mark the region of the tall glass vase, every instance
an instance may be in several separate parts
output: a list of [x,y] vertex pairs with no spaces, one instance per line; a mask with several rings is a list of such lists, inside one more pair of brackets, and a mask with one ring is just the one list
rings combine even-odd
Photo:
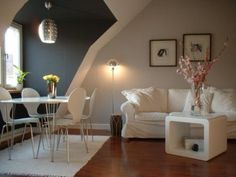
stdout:
[[191,88],[192,98],[193,98],[192,102],[191,111],[192,115],[201,115],[202,105],[201,100],[202,88],[203,84],[201,83],[192,83]]
[[48,97],[52,99],[56,98],[57,92],[57,86],[55,82],[48,82],[47,86],[48,90]]

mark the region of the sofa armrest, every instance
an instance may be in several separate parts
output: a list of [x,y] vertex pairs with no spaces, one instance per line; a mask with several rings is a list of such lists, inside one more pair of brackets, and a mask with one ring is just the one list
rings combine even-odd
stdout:
[[126,123],[135,119],[135,107],[131,102],[127,101],[125,102],[121,105],[121,110],[124,114],[126,118],[125,123],[126,121]]

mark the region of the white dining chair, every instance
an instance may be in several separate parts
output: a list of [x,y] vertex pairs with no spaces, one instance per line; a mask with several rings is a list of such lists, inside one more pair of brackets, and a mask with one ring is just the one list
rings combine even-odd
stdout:
[[93,134],[92,119],[92,115],[94,107],[95,100],[97,92],[97,88],[95,88],[90,97],[89,103],[89,107],[88,114],[86,115],[82,115],[82,120],[85,121],[86,125],[86,129],[87,139],[88,137],[89,132],[88,130],[87,121],[89,121],[90,128],[90,132],[92,133],[90,133],[92,137],[92,141],[94,140],[93,138]]
[[[64,118],[57,118],[56,121],[56,127],[59,129],[64,129],[65,131],[66,138],[67,160],[69,164],[70,158],[69,142],[68,129],[74,126],[79,124],[81,132],[81,136],[84,136],[84,121],[82,120],[82,116],[85,103],[86,93],[85,89],[81,88],[75,88],[77,89],[73,90],[69,96],[68,105],[68,110],[71,114],[72,115],[72,119]],[[87,153],[88,151],[88,147],[85,138],[83,138],[84,143],[86,151]],[[59,133],[59,138],[58,142],[59,142],[61,133],[60,135]]]
[[[21,124],[25,125],[24,131],[23,135],[25,133],[25,129],[28,125],[30,129],[32,146],[33,156],[35,159],[34,142],[33,135],[33,131],[31,123],[36,123],[41,131],[41,127],[39,119],[31,118],[32,117],[14,119],[14,110],[12,110],[13,106],[13,104],[5,103],[1,103],[0,106],[0,108],[3,120],[5,123],[5,124],[2,129],[1,133],[0,142],[1,143],[2,138],[4,130],[6,129],[7,134],[9,131],[9,129],[7,128],[11,127],[11,130],[13,134],[11,142],[13,146],[14,142],[14,130],[16,125],[20,125]],[[8,100],[12,99],[12,98],[9,92],[4,88],[0,87],[0,100]],[[9,146],[9,143],[8,144]]]
[[[30,117],[40,119],[41,124],[42,128],[46,128],[45,129],[47,140],[47,144],[48,142],[48,132],[50,131],[49,128],[50,128],[49,123],[52,118],[52,115],[46,114],[38,113],[38,109],[40,105],[40,103],[24,103],[25,108],[26,108],[28,113]],[[24,88],[21,93],[21,97],[23,98],[36,97],[40,97],[40,95],[35,89],[31,88]],[[43,146],[44,148],[44,144],[43,142]]]

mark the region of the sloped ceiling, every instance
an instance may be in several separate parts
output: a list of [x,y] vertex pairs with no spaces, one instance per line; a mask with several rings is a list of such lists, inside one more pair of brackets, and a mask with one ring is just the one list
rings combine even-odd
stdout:
[[[114,15],[117,20],[118,20],[120,24],[124,24],[127,23],[142,10],[145,6],[151,2],[151,0],[128,0],[130,1],[124,0],[104,0],[108,7]],[[0,46],[2,46],[3,40],[3,36],[7,27],[8,27],[15,15],[22,7],[28,0],[1,0],[0,13],[0,25],[1,23],[0,30]],[[91,12],[97,14],[97,8],[91,2],[91,0],[80,0],[81,4],[84,4],[84,8],[89,9],[94,12]],[[71,4],[67,5],[73,9],[74,8]],[[45,1],[37,1],[42,3]],[[70,0],[66,0],[67,2],[72,1]],[[62,0],[56,0],[59,1],[64,1]],[[75,0],[73,1],[77,1],[79,0]],[[59,5],[60,7],[60,2]],[[105,17],[104,15],[103,18]]]

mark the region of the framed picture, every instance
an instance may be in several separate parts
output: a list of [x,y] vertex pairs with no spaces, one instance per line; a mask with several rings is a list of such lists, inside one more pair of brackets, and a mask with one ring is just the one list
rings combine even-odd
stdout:
[[210,60],[211,58],[211,38],[212,38],[210,33],[203,33],[201,34],[184,34],[183,37],[183,56],[187,56],[191,58],[191,61],[195,62],[204,61],[207,56]]
[[177,66],[177,58],[176,60],[177,52],[176,46],[177,40],[175,39],[163,39],[159,40],[150,40],[149,42],[150,62],[150,66],[153,67],[172,67]]

